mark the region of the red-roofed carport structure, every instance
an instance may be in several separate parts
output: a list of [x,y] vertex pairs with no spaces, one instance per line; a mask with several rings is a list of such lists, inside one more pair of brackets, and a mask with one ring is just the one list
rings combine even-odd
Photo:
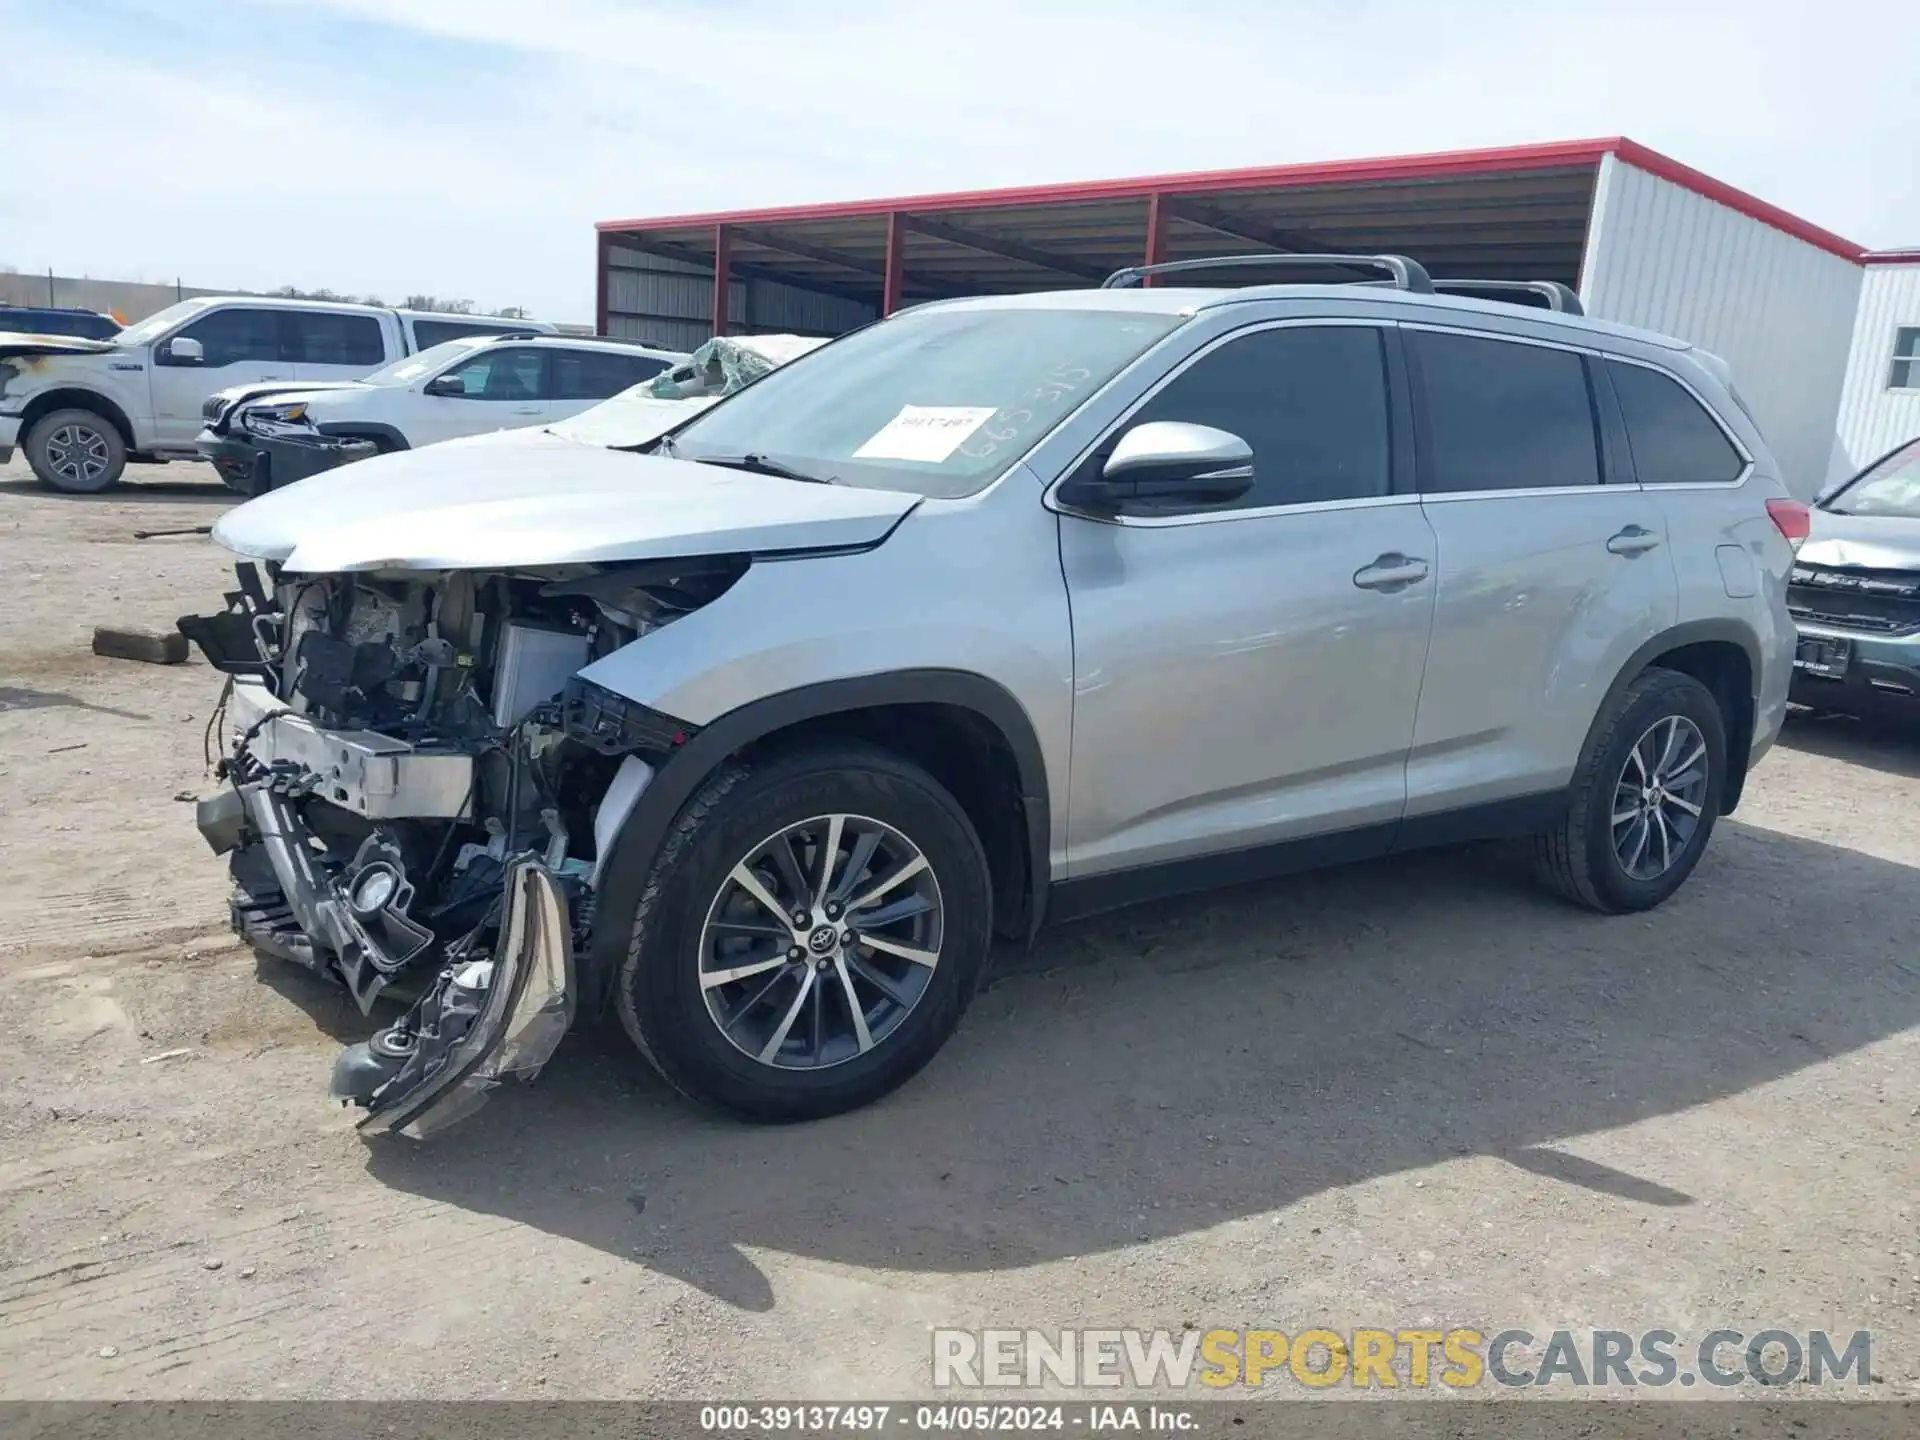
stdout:
[[598,228],[597,330],[690,349],[710,334],[777,331],[836,334],[922,300],[1095,285],[1113,270],[1142,263],[1256,252],[1402,253],[1421,261],[1436,278],[1554,279],[1577,289],[1589,313],[1673,332],[1724,355],[1735,367],[1790,470],[1805,469],[1810,490],[1824,473],[1865,248],[1622,136],[1544,144],[601,222]]

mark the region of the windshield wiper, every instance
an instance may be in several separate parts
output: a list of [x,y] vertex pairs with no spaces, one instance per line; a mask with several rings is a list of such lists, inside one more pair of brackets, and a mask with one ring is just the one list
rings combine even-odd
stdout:
[[740,456],[684,456],[696,463],[732,468],[754,473],[810,483],[836,484],[834,477],[810,474],[776,462],[761,454],[748,453]]

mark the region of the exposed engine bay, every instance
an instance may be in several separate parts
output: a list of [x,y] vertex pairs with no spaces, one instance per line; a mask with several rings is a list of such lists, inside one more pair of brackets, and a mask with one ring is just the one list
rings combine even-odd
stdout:
[[333,1093],[368,1110],[363,1127],[423,1135],[468,1112],[503,1074],[535,1074],[569,1024],[575,999],[571,956],[590,936],[602,852],[663,755],[687,736],[668,721],[578,677],[583,667],[719,597],[747,569],[744,555],[489,573],[404,571],[300,576],[242,563],[222,614],[182,618],[178,627],[229,680],[213,724],[226,738],[213,770],[226,786],[198,805],[197,824],[214,851],[230,858],[233,928],[258,951],[304,966],[343,985],[366,1014],[382,996],[414,1002],[403,1018],[339,1057]]

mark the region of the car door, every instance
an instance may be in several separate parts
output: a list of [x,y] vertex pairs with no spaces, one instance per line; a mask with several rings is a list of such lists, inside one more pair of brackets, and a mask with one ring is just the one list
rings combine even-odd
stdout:
[[1546,797],[1566,786],[1603,697],[1634,651],[1675,620],[1676,582],[1662,509],[1633,479],[1598,357],[1573,346],[1530,338],[1411,325],[1404,327],[1419,419],[1422,504],[1436,540],[1439,580],[1432,638],[1408,768],[1408,834],[1418,833],[1418,821],[1462,809]]
[[[546,354],[540,348],[524,345],[500,345],[477,351],[426,382],[403,426],[411,447],[455,437],[543,423],[549,412],[549,380]],[[433,393],[455,376],[459,382],[457,393]]]
[[338,312],[291,310],[282,313],[282,352],[294,362],[295,377],[302,381],[339,381],[360,379],[382,365],[387,359],[385,338],[380,320],[372,315]]
[[1254,450],[1254,486],[1227,508],[1176,513],[1060,516],[1060,544],[1074,633],[1074,697],[1067,861],[1072,878],[1324,836],[1314,859],[1357,857],[1384,850],[1399,817],[1435,590],[1434,544],[1411,484],[1405,392],[1387,330],[1375,325],[1318,320],[1267,324],[1222,337],[1169,377],[1105,437],[1083,464],[1100,465],[1125,432],[1146,421],[1190,421],[1239,434]]
[[[212,392],[252,381],[296,379],[293,365],[283,352],[280,324],[281,310],[265,306],[228,305],[208,310],[154,346],[150,376],[157,446],[190,448],[203,423],[202,404]],[[174,341],[184,339],[199,342],[199,356],[175,353]]]
[[667,368],[669,362],[659,357],[599,349],[551,347],[548,351],[552,381],[549,414],[554,420],[566,417],[654,377]]

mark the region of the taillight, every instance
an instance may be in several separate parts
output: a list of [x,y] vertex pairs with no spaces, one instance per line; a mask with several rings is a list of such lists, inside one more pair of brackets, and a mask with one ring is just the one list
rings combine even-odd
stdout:
[[1800,500],[1775,498],[1766,500],[1765,505],[1769,517],[1796,553],[1810,534],[1810,508]]

